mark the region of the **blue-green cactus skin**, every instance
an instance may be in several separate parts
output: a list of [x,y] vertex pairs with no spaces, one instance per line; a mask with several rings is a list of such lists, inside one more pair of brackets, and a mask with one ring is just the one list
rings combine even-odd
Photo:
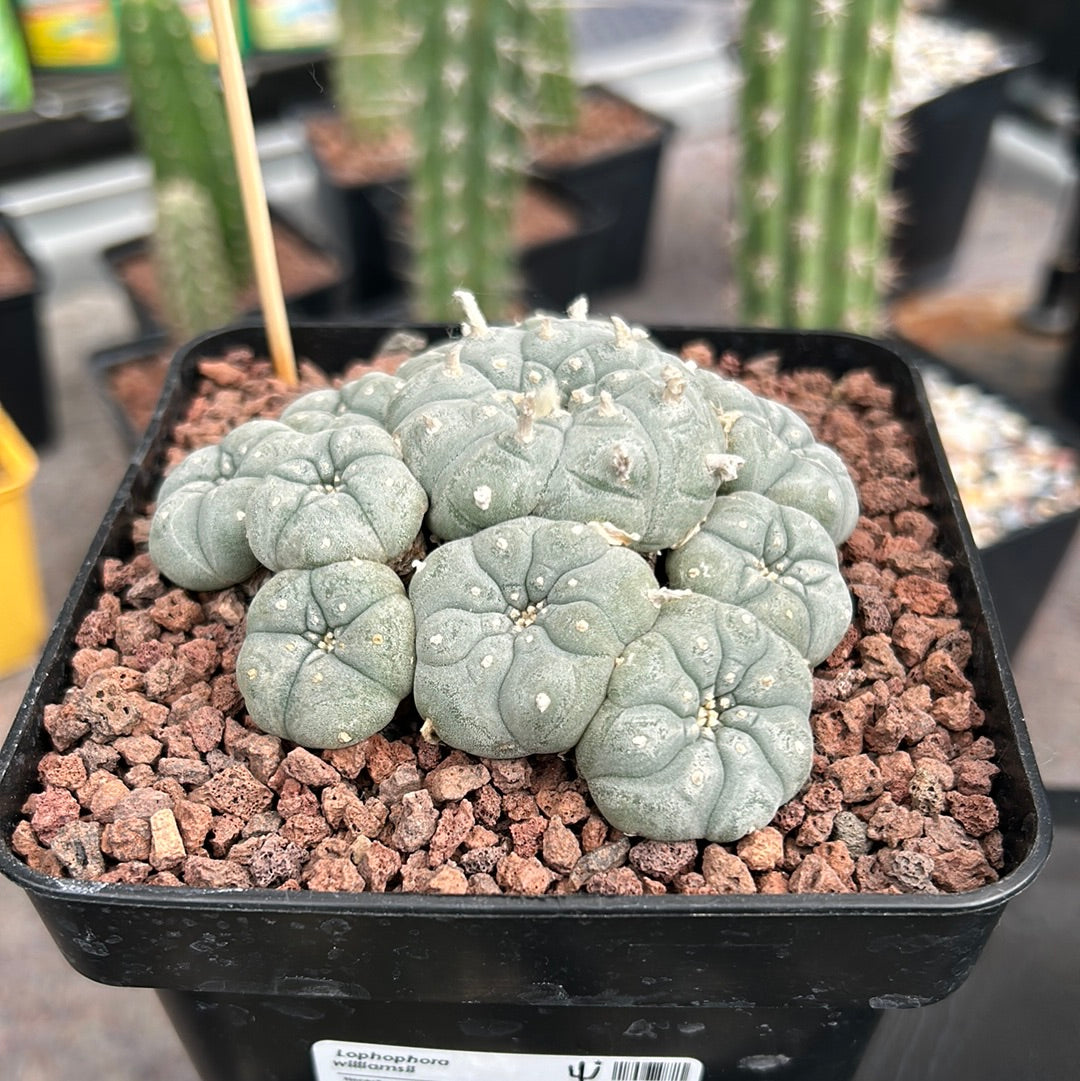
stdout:
[[606,821],[625,833],[660,840],[734,841],[768,824],[779,807],[797,793],[809,776],[814,747],[808,716],[813,692],[810,669],[795,648],[745,610],[701,595],[687,593],[668,596],[651,630],[627,647],[613,673],[606,700],[576,746],[576,765]]
[[743,460],[736,477],[721,484],[720,494],[738,491],[756,491],[783,505],[792,506],[809,513],[823,525],[836,544],[842,544],[854,530],[859,518],[858,494],[853,479],[836,451],[815,439],[807,424],[790,408],[754,394],[745,387],[708,370],[693,369],[693,378],[717,413],[726,436],[728,452]]
[[248,541],[257,560],[272,570],[311,567],[356,558],[388,563],[407,550],[417,537],[427,506],[426,494],[401,460],[390,434],[372,422],[314,432],[304,436],[291,455],[268,472],[249,499],[246,520]]
[[281,412],[281,421],[294,429],[311,432],[337,426],[371,421],[384,426],[388,404],[401,385],[401,379],[387,373],[373,370],[336,388],[328,388],[310,392],[297,398]]
[[664,566],[671,587],[692,590],[747,609],[773,630],[794,644],[813,667],[825,659],[841,640],[852,619],[852,598],[839,568],[838,550],[822,525],[813,517],[795,508],[784,506],[754,492],[735,492],[718,499],[701,529],[682,546],[667,553]]
[[655,619],[657,582],[645,560],[588,525],[527,517],[509,521],[434,549],[409,585],[417,623],[417,663],[413,700],[432,731],[447,744],[492,759],[570,751],[602,702],[615,661],[627,643],[647,629]]
[[385,421],[399,442],[406,462],[430,495],[429,529],[443,540],[457,539],[511,517],[528,515],[607,524],[638,552],[654,552],[679,542],[704,519],[714,500],[727,444],[715,413],[678,358],[663,351],[619,320],[601,323],[577,315],[564,319],[540,315],[518,328],[492,328],[474,311],[463,339],[439,344],[402,365],[403,384],[389,405]]
[[197,591],[210,591],[224,588],[248,579],[258,568],[258,561],[251,549],[247,532],[247,506],[266,472],[295,451],[302,436],[278,421],[258,420],[244,423],[225,436],[219,444],[195,450],[169,473],[161,484],[148,540],[150,556],[164,575],[181,587]]
[[246,636],[237,657],[236,679],[253,722],[262,730],[311,748],[335,748],[359,742],[385,727],[411,689],[415,656],[413,612],[399,576],[387,566],[369,561],[353,560],[310,569],[281,571],[263,584],[249,605]]

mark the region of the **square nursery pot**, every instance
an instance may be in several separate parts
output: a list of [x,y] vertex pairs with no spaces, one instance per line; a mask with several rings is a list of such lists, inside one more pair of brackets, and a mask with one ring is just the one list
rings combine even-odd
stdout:
[[[882,343],[844,335],[692,328],[653,328],[657,339],[672,349],[703,338],[742,357],[776,352],[785,366],[825,368],[836,374],[868,367],[893,390],[898,414],[910,423],[925,494],[939,527],[939,550],[953,565],[952,587],[974,651],[968,669],[997,752],[996,796],[1004,855],[998,880],[962,893],[485,896],[202,889],[80,882],[31,871],[11,846],[12,830],[37,780],[37,764],[48,748],[42,714],[66,691],[77,628],[99,599],[98,569],[105,557],[130,555],[132,523],[156,492],[169,432],[195,394],[195,360],[241,345],[266,356],[265,334],[258,327],[237,327],[207,335],[177,352],[148,435],[117,492],[73,584],[0,756],[0,870],[26,892],[65,958],[84,976],[107,984],[156,988],[202,1076],[209,1081],[339,1081],[381,1070],[452,1081],[509,1077],[708,1079],[747,1074],[829,1079],[848,1077],[884,1009],[926,1005],[948,995],[966,980],[1007,903],[1033,881],[1048,856],[1051,821],[980,559],[975,551],[916,370]],[[333,373],[371,353],[393,327],[296,325],[296,352]],[[446,1060],[435,1076],[423,1070],[422,1059]]]
[[[350,150],[342,125],[331,110],[310,109],[297,112],[297,122],[304,133],[303,149],[315,175],[315,201],[319,217],[326,230],[327,243],[342,264],[346,277],[344,303],[349,310],[366,309],[374,302],[402,294],[407,286],[392,263],[390,240],[387,231],[399,208],[408,179],[408,170],[395,158],[365,167],[358,172],[347,168]],[[345,161],[336,164],[338,154],[345,156]]]
[[92,379],[113,417],[124,444],[133,451],[143,438],[157,405],[174,350],[168,335],[164,332],[96,350],[89,357]]
[[897,292],[902,293],[932,286],[945,278],[952,267],[990,143],[992,126],[1006,104],[1008,82],[1019,64],[1019,60],[1010,67],[954,87],[909,109],[902,117],[906,149],[899,154],[893,171],[892,190],[900,200],[901,212],[891,239],[891,254],[897,269]]
[[[335,256],[280,210],[272,207],[270,211],[271,223],[287,311],[294,319],[327,319],[340,315],[345,279],[341,263]],[[108,271],[126,295],[135,319],[138,338],[159,336],[167,330],[165,318],[160,309],[152,259],[152,236],[142,236],[107,247],[101,254]],[[259,315],[257,295],[252,287],[249,303],[244,308],[243,315],[250,318]]]
[[[580,109],[588,121],[567,136],[538,139],[534,146],[532,171],[558,183],[570,193],[601,210],[605,218],[600,239],[601,255],[589,295],[635,286],[643,274],[664,151],[676,129],[674,124],[602,86],[589,86],[582,90]],[[616,132],[617,138],[606,137],[608,132]]]
[[[1021,507],[1002,506],[1002,511],[1015,517],[1017,523],[991,540],[976,541],[976,549],[990,589],[993,605],[1007,651],[1015,657],[1080,526],[1080,478],[1063,492],[1064,498],[1051,501],[1043,494],[1048,509],[1036,514],[1036,498],[1026,499]],[[996,432],[1017,431],[1017,438],[1037,439],[1041,452],[1022,466],[1026,478],[1051,475],[1061,457],[1060,474],[1080,475],[1080,429],[1062,417],[1049,415],[1030,405],[1020,405],[947,361],[903,340],[895,347],[928,375],[941,379],[945,387],[963,388],[976,397],[970,408],[982,401],[985,412],[983,423]],[[939,415],[937,424],[947,446],[968,446],[969,442],[961,433],[948,433]],[[1001,457],[1009,452],[1003,449],[992,462],[987,454],[988,469],[1007,468],[1011,463]],[[1003,447],[1013,446],[1003,439]]]
[[[556,182],[538,177],[529,177],[525,182],[514,226],[518,236],[517,266],[520,283],[520,301],[526,309],[564,309],[579,296],[593,297],[598,289],[607,251],[606,230],[611,216],[603,207],[583,199]],[[407,235],[407,203],[402,194],[391,218],[384,225],[391,265],[397,278],[405,283],[410,279],[412,254]]]
[[3,344],[4,358],[0,366],[0,401],[22,434],[33,448],[41,448],[51,440],[54,433],[52,393],[39,322],[40,304],[45,285],[43,274],[23,245],[13,221],[0,213],[0,340]]

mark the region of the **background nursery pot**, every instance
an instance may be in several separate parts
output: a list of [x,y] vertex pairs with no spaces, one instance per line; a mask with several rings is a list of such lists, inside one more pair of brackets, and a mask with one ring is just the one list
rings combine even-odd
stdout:
[[39,327],[38,311],[45,284],[40,270],[25,249],[11,220],[0,214],[0,341],[4,342],[5,360],[0,367],[0,400],[31,446],[39,448],[51,441],[54,427],[53,408],[49,375]]
[[563,136],[538,137],[534,144],[533,172],[561,184],[569,193],[603,210],[606,218],[599,240],[601,252],[590,295],[606,290],[630,287],[640,279],[645,267],[655,199],[664,152],[674,132],[675,125],[603,87],[595,86],[583,89],[580,107],[583,115],[595,108],[597,115],[623,116],[623,125],[613,124],[612,129],[624,138],[605,145],[602,130],[569,131]]
[[[345,281],[344,272],[336,256],[322,247],[278,209],[271,209],[271,219],[288,312],[297,318],[327,319],[339,309]],[[152,337],[165,331],[166,319],[161,307],[160,294],[153,259],[153,237],[141,236],[112,245],[103,251],[102,257],[106,267],[127,298],[132,310],[140,337]],[[258,301],[253,285],[243,298],[245,314],[249,317],[257,310]]]
[[[42,712],[65,691],[76,630],[98,595],[97,569],[103,557],[129,554],[132,521],[156,492],[168,435],[197,386],[196,360],[242,345],[266,356],[265,334],[257,327],[236,327],[201,337],[176,354],[152,425],[98,531],[53,631],[0,758],[0,869],[25,890],[65,957],[81,974],[103,983],[156,988],[206,1081],[328,1081],[345,1075],[312,1052],[332,1055],[356,1039],[462,1051],[553,1054],[557,1077],[575,1069],[581,1056],[630,1056],[642,1069],[610,1077],[714,1078],[747,1063],[786,1062],[785,1076],[840,1078],[858,1057],[883,1008],[920,1006],[941,999],[964,982],[1008,901],[1032,882],[1048,856],[1049,812],[984,578],[915,369],[880,343],[844,335],[654,327],[653,335],[671,350],[703,338],[745,357],[775,351],[787,367],[823,367],[834,373],[868,367],[895,391],[897,411],[913,425],[926,493],[940,524],[940,550],[952,562],[960,615],[973,640],[971,670],[1001,771],[995,782],[1005,862],[998,881],[960,894],[828,894],[521,897],[215,890],[87,883],[32,872],[10,847],[13,827],[37,779],[37,762],[48,748]],[[297,325],[294,329],[296,351],[332,373],[371,353],[392,327]]]

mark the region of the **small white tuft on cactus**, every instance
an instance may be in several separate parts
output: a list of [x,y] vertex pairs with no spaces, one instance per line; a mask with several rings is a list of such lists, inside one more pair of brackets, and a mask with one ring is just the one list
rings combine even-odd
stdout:
[[634,342],[632,331],[628,325],[621,317],[612,315],[611,322],[615,336],[615,343],[618,348],[629,348]]
[[628,452],[623,446],[616,444],[612,452],[612,465],[617,480],[624,482],[628,480],[632,469],[632,460]]
[[535,394],[531,393],[524,395],[518,395],[514,400],[518,416],[516,434],[517,441],[524,445],[532,442],[535,435],[534,419],[535,413]]
[[588,525],[595,530],[612,546],[628,547],[641,539],[639,534],[623,530],[609,522],[590,521]]
[[452,294],[454,298],[462,308],[471,333],[475,336],[482,338],[488,333],[489,327],[486,319],[473,293],[467,290],[459,289]]
[[683,374],[677,369],[671,366],[666,366],[661,373],[665,383],[662,393],[662,400],[666,403],[672,404],[680,401],[684,397],[686,389],[686,380]]
[[788,44],[786,37],[774,30],[768,30],[761,36],[761,51],[771,62],[783,56]]
[[734,481],[737,477],[740,469],[745,463],[745,459],[737,455],[725,454],[706,455],[705,464],[716,476],[722,482]]
[[589,306],[587,297],[583,296],[578,296],[567,308],[567,316],[571,319],[577,321],[585,321],[588,317]]
[[842,18],[847,15],[850,0],[818,0],[815,12],[833,26]]
[[614,417],[620,415],[610,391],[605,390],[601,390],[599,397],[600,401],[598,412],[600,416],[609,417]]
[[463,372],[461,362],[461,355],[463,348],[462,343],[456,343],[447,353],[443,368],[445,374],[451,378],[460,378]]

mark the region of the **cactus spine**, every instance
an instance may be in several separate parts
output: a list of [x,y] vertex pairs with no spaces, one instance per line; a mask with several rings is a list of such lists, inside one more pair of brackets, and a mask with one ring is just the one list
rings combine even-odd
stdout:
[[836,326],[865,333],[878,328],[888,233],[888,194],[892,171],[888,108],[895,30],[903,0],[749,0],[742,37],[744,83],[740,106],[741,161],[739,187],[742,234],[738,259],[744,321],[769,325]]
[[205,190],[188,179],[176,177],[165,180],[157,189],[157,217],[153,247],[157,279],[161,287],[163,304],[171,330],[178,339],[186,340],[202,332],[226,324],[236,314],[231,281],[220,231],[217,225],[213,206]]
[[188,21],[176,0],[120,0],[120,36],[130,91],[133,118],[140,146],[150,161],[156,185],[177,177],[187,178],[207,191],[215,211],[232,277],[237,287],[246,283],[251,273],[250,255],[237,176],[230,143],[223,101],[212,71],[197,56]]
[[331,75],[335,98],[351,136],[364,141],[385,138],[404,123],[408,103],[403,74],[407,52],[413,45],[412,26],[407,17],[408,5],[395,0],[339,0],[338,7],[340,29],[338,41],[331,55]]
[[526,21],[529,15],[527,0],[416,0],[423,28],[413,59],[420,98],[412,113],[416,159],[411,192],[416,309],[423,319],[452,319],[452,292],[466,285],[499,317],[508,315],[517,290],[512,219],[524,178],[526,117],[533,96],[527,62]]

